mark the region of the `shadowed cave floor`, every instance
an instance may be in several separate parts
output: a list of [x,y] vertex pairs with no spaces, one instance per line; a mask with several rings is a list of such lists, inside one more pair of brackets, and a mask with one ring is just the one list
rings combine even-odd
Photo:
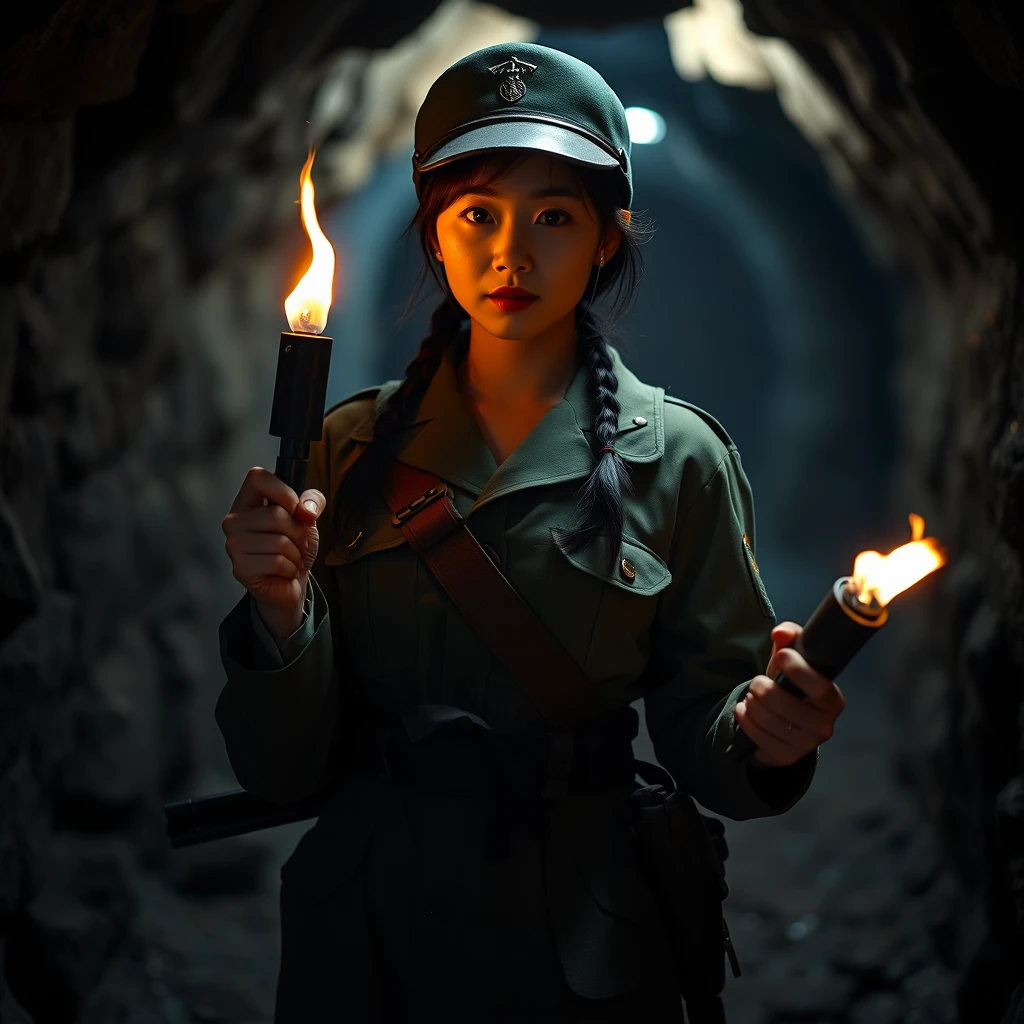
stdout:
[[[840,680],[848,704],[832,740],[823,747],[819,770],[808,794],[784,817],[727,823],[729,897],[725,909],[744,974],[738,979],[728,978],[724,995],[729,1024],[945,1024],[954,1020],[953,979],[939,955],[958,905],[955,889],[942,869],[932,838],[911,795],[895,781],[893,762],[896,725],[865,665],[855,664]],[[308,824],[295,824],[229,843],[211,844],[195,857],[206,867],[257,880],[255,893],[185,896],[151,875],[143,882],[136,932],[82,1015],[84,1024],[190,1024],[196,1022],[271,1024],[278,958],[277,871]],[[635,744],[639,757],[652,756],[645,730]],[[28,1019],[7,1006],[12,1024]]]

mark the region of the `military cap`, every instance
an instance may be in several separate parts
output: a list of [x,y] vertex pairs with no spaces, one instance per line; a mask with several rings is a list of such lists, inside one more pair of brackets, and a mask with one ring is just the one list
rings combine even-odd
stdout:
[[623,104],[598,72],[584,62],[562,51],[532,43],[507,43],[484,48],[467,55],[444,71],[430,88],[416,117],[413,180],[420,198],[422,174],[456,159],[491,149],[521,148],[545,151],[576,163],[616,171],[621,181],[621,205],[628,210],[632,199],[629,132]]

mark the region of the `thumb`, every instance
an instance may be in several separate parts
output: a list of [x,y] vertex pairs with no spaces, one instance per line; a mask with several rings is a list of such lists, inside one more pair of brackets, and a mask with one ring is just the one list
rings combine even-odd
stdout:
[[295,517],[306,526],[306,536],[303,554],[303,572],[307,574],[311,571],[319,550],[319,531],[316,522],[326,506],[326,500],[323,494],[315,489],[307,489],[301,494],[295,512]]
[[309,489],[302,492],[296,507],[295,516],[298,520],[308,526],[314,524],[326,506],[326,498],[321,492],[315,489]]
[[777,665],[779,652],[793,644],[802,631],[802,627],[798,624],[790,621],[784,621],[775,626],[771,633],[773,647],[770,659],[765,674],[773,679],[777,676],[780,670]]

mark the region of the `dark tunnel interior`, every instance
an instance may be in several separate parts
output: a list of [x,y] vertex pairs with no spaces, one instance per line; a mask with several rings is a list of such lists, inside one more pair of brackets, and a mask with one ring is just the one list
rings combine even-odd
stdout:
[[[345,2],[261,0],[49,0],[0,15],[0,683],[0,1021],[15,1024],[270,1024],[280,958],[280,870],[312,823],[310,818],[174,850],[167,839],[164,805],[239,787],[214,716],[224,677],[217,628],[244,593],[225,554],[221,524],[249,466],[273,467],[279,440],[268,433],[283,302],[310,253],[297,204],[297,175],[312,145],[319,220],[337,253],[327,405],[401,376],[426,333],[436,291],[414,292],[423,257],[407,226],[417,207],[410,177],[414,116],[432,80],[465,54],[498,43],[537,43],[577,56],[603,75],[631,116],[633,208],[652,221],[640,294],[610,340],[635,375],[717,418],[738,447],[756,502],[756,560],[778,619],[805,623],[860,550],[887,552],[911,539],[911,512],[941,541],[949,563],[893,602],[888,626],[839,677],[846,706],[805,796],[782,816],[728,821],[725,915],[743,970],[722,992],[729,1024],[1023,1024],[1024,1007],[1024,769],[1021,708],[1024,655],[1024,313],[1021,302],[1023,11],[1009,0],[926,6],[787,0],[547,0]],[[656,758],[641,714],[636,756]]]

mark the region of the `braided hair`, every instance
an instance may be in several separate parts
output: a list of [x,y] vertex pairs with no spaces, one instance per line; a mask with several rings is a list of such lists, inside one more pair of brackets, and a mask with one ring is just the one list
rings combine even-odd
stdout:
[[566,550],[577,551],[586,546],[605,529],[610,539],[608,572],[617,560],[623,529],[623,495],[633,493],[628,465],[612,447],[617,432],[621,406],[616,394],[618,382],[606,340],[593,316],[588,311],[577,315],[577,334],[580,346],[580,357],[587,367],[594,411],[592,426],[595,434],[595,465],[576,496],[577,524],[569,530],[555,529],[553,533],[556,542]]
[[[650,231],[649,223],[624,219],[618,205],[615,179],[608,172],[570,163],[569,168],[588,195],[598,215],[602,232],[613,223],[621,232],[621,243],[604,267],[593,267],[583,301],[577,308],[575,318],[580,360],[587,368],[594,410],[595,466],[575,497],[577,522],[572,528],[554,531],[556,542],[567,551],[579,551],[604,531],[609,536],[609,572],[617,557],[623,529],[623,495],[633,493],[627,464],[614,450],[600,450],[611,446],[617,433],[620,404],[616,396],[618,383],[605,336],[632,303],[643,272],[639,246]],[[461,193],[498,181],[530,155],[530,151],[493,151],[457,160],[436,169],[424,178],[421,202],[406,231],[417,230],[425,261],[402,319],[410,314],[429,271],[444,296],[430,317],[430,332],[407,367],[402,382],[375,421],[373,439],[337,487],[334,503],[334,535],[343,543],[355,533],[367,498],[379,490],[391,440],[413,415],[446,351],[454,344],[468,315],[450,291],[447,280],[432,256],[432,233],[438,217]],[[594,299],[615,286],[616,290],[607,314],[599,315],[591,309]]]
[[433,312],[430,321],[430,333],[422,342],[417,353],[407,366],[401,385],[392,395],[374,423],[373,437],[366,450],[341,481],[336,492],[332,525],[335,538],[346,538],[349,533],[354,533],[367,496],[379,489],[388,452],[388,442],[411,417],[441,362],[445,349],[459,332],[464,314],[460,305],[454,300],[445,299]]

